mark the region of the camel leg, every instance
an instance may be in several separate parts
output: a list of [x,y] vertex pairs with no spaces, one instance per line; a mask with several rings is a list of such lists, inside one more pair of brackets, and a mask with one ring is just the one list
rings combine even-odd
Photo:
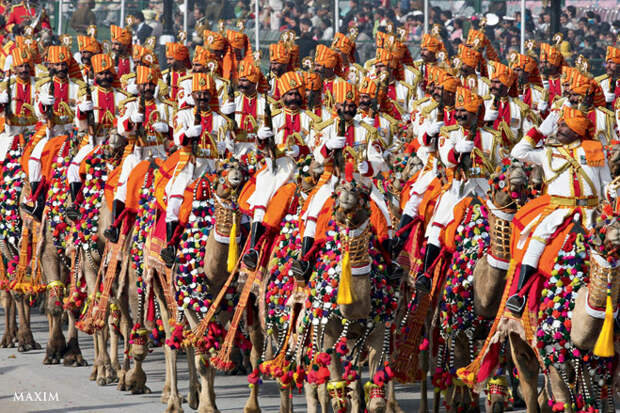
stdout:
[[194,410],[198,409],[200,400],[200,389],[199,378],[196,365],[196,355],[194,347],[188,346],[186,349],[186,355],[188,364],[189,378],[189,387],[187,399],[188,404],[190,408]]
[[107,373],[111,368],[111,364],[109,354],[107,350],[108,333],[107,329],[103,329],[95,331],[95,336],[98,342],[97,366],[98,366],[96,383],[101,386],[108,384],[107,383]]
[[387,406],[386,413],[404,413],[404,411],[399,405],[396,400],[395,391],[395,384],[393,380],[388,383],[386,392],[387,400]]
[[[369,376],[371,379],[379,369],[381,360],[384,332],[384,328],[376,327],[368,339],[368,352]],[[387,405],[384,392],[384,397],[373,397],[368,401],[367,410],[370,413],[380,413],[385,412]],[[385,385],[383,390],[385,391]],[[352,411],[356,411],[354,408]]]
[[198,413],[219,413],[215,401],[215,394],[210,390],[214,385],[214,381],[215,371],[213,367],[209,365],[208,359],[202,354],[196,354],[194,360],[200,380],[200,385],[201,389],[200,394],[200,398],[198,408]]
[[24,352],[33,349],[40,349],[41,347],[34,339],[30,325],[30,308],[26,301],[26,297],[20,294],[15,299],[15,305],[19,319],[19,325],[17,333],[18,345],[18,352]]
[[570,392],[566,384],[562,379],[559,373],[556,368],[550,367],[549,371],[550,371],[549,377],[548,379],[551,386],[551,390],[553,393],[553,397],[555,401],[567,404],[569,405],[567,412],[572,412],[571,407],[571,401]]
[[317,386],[308,382],[304,382],[304,392],[306,401],[307,409],[307,413],[317,413],[320,406],[317,394]]
[[109,353],[110,366],[106,372],[106,381],[108,384],[116,382],[119,380],[118,373],[121,369],[120,363],[118,359],[118,354],[119,340],[121,333],[121,323],[122,315],[118,301],[113,297],[110,302],[117,309],[109,312],[107,327],[108,327],[109,346],[108,355]]
[[[123,391],[126,389],[125,382],[125,373],[130,369],[129,350],[129,339],[131,332],[131,325],[130,323],[131,319],[129,309],[128,298],[126,294],[122,294],[118,302],[121,313],[121,318],[119,327],[120,333],[123,337],[123,362],[119,366],[119,370],[117,371],[118,381],[118,389]],[[112,355],[116,355],[115,351]]]
[[97,364],[98,345],[98,341],[94,334],[91,337],[93,341],[94,356],[93,361],[93,366],[89,379],[91,381],[95,381],[97,377],[97,369],[98,371]]
[[331,407],[328,393],[326,384],[321,384],[317,386],[316,391],[319,403],[321,407],[321,413],[327,413],[329,412]]
[[68,327],[67,338],[68,336],[67,347],[63,356],[63,364],[66,366],[81,367],[89,365],[83,357],[79,346],[77,329],[75,326],[76,322],[76,318],[72,311],[67,311],[68,323]]
[[46,355],[42,364],[59,364],[62,358],[66,348],[66,342],[62,330],[62,307],[55,306],[48,312],[48,316],[51,325],[50,336],[46,348]]
[[[257,322],[252,326],[250,327],[249,332],[250,339],[252,346],[250,357],[250,361],[253,369],[258,368],[258,363],[264,344],[264,337],[258,322]],[[251,389],[249,397],[244,408],[244,413],[257,413],[261,412],[258,401],[258,385],[254,385]],[[281,404],[283,403],[281,393]]]
[[511,355],[519,374],[521,393],[526,404],[528,413],[536,413],[539,409],[537,397],[538,362],[535,355],[529,345],[522,340],[517,334],[513,333],[509,335]]
[[10,291],[2,291],[2,298],[3,306],[5,310],[5,331],[3,336],[0,342],[0,348],[15,347],[16,337],[17,331],[16,331],[15,308],[15,302],[12,295]]

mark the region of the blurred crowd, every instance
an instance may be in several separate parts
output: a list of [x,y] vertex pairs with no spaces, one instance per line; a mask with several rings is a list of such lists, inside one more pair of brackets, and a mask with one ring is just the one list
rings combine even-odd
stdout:
[[[606,45],[614,44],[620,30],[620,12],[606,14],[604,18],[594,10],[582,10],[570,5],[562,9],[560,17],[561,39],[553,39],[551,9],[538,7],[535,15],[529,6],[525,15],[526,39],[533,39],[557,44],[567,61],[571,62],[580,55],[592,61],[594,72],[600,64],[600,59],[604,57]],[[474,13],[471,0],[452,2],[431,0],[428,19],[430,27],[437,22],[443,27],[441,35],[450,55],[454,54],[459,44],[463,42],[470,27],[479,27],[481,19],[485,18],[487,35],[501,56],[507,56],[510,50],[518,50],[520,46],[520,31],[522,19],[519,11],[508,11],[507,2],[490,2],[488,8],[479,14]],[[419,43],[424,27],[423,0],[341,0],[339,4],[339,31],[346,32],[352,27],[356,27],[359,33],[357,40],[359,58],[364,62],[374,50],[373,39],[380,27],[392,23],[405,29],[406,40],[412,47]],[[302,56],[311,55],[318,43],[331,43],[334,35],[334,0],[259,0],[259,18],[261,33],[275,33],[293,29],[298,35]],[[231,23],[244,20],[247,29],[253,29],[255,22],[255,4],[253,0],[195,0],[188,16],[188,26],[193,34],[190,38],[197,43],[201,43],[201,34],[204,29],[212,27],[221,20]],[[139,42],[150,36],[160,36],[162,31],[163,2],[150,2],[148,9],[132,11],[139,29],[134,31]],[[93,11],[103,8],[109,9],[110,23],[114,23],[113,9],[119,4],[80,0],[70,22],[73,29],[79,32],[96,20]],[[173,20],[175,33],[183,28],[183,1],[176,1]]]

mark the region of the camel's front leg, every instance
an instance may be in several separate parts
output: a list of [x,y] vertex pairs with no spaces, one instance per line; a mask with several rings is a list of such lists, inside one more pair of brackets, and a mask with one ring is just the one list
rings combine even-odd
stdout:
[[21,294],[15,298],[16,307],[19,318],[19,325],[17,333],[18,345],[18,351],[23,352],[33,349],[40,349],[41,347],[34,339],[30,325],[30,307],[26,301],[26,296]]
[[526,404],[528,413],[539,411],[537,385],[539,365],[535,355],[529,345],[522,340],[518,335],[513,333],[509,335],[511,354],[514,363],[519,373],[520,385],[521,393]]
[[5,310],[5,331],[3,336],[0,342],[0,348],[14,347],[16,339],[17,332],[15,314],[16,311],[15,306],[15,301],[10,291],[1,291],[2,296],[3,306]]
[[67,347],[63,359],[64,365],[76,367],[87,366],[88,364],[82,355],[78,340],[78,334],[76,326],[76,317],[72,311],[67,311],[68,323],[68,327],[67,338],[68,336]]
[[[258,322],[256,322],[251,326],[249,328],[249,334],[252,347],[250,357],[251,366],[253,370],[258,368],[259,361],[264,344],[264,335]],[[254,385],[251,389],[249,397],[244,408],[244,413],[258,413],[261,411],[259,406],[258,397],[258,385]],[[254,311],[254,309],[250,309],[247,311]]]

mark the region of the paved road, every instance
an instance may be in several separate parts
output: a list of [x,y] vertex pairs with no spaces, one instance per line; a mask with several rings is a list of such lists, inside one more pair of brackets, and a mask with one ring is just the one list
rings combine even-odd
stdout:
[[[164,379],[164,361],[162,348],[153,350],[143,366],[147,374],[147,384],[154,393],[145,395],[134,395],[116,390],[116,385],[99,386],[88,380],[91,367],[65,367],[61,365],[49,366],[43,365],[44,350],[37,350],[26,353],[20,353],[15,349],[0,349],[0,413],[45,412],[137,412],[152,413],[164,411],[164,406],[159,401]],[[218,408],[223,412],[242,412],[249,391],[246,376],[230,376],[218,375],[215,382]],[[265,381],[261,387],[260,401],[263,412],[277,412],[279,404],[277,385],[272,381]],[[420,394],[418,386],[398,386],[397,397],[402,408],[407,412],[415,412],[418,408]],[[32,324],[36,340],[44,347],[47,339],[47,320],[34,309]],[[186,395],[188,388],[187,365],[183,354],[179,359],[179,390]],[[92,364],[93,356],[93,340],[88,336],[81,334],[79,339],[84,357]],[[303,412],[306,410],[303,395],[294,395],[294,411]],[[4,332],[4,311],[0,309],[0,334]],[[24,401],[15,401],[13,395],[24,391]],[[193,411],[184,403],[184,411],[189,412]],[[28,391],[32,401],[27,400]]]

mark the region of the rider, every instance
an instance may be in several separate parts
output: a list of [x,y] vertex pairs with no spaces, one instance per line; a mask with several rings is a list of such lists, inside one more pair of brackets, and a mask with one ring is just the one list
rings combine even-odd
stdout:
[[166,45],[166,57],[169,68],[162,72],[163,79],[165,84],[169,85],[169,99],[172,101],[176,101],[178,92],[180,88],[180,79],[186,75],[187,71],[191,66],[191,63],[189,59],[189,49],[184,44],[176,42],[168,42]]
[[316,49],[314,61],[315,66],[314,69],[321,77],[323,82],[322,95],[322,101],[325,106],[332,107],[334,102],[333,95],[333,88],[334,84],[337,80],[341,80],[340,76],[342,63],[340,53],[324,45],[319,44]]
[[522,161],[542,166],[546,185],[546,196],[535,199],[526,204],[514,218],[514,225],[519,234],[518,250],[522,251],[521,265],[515,294],[509,297],[506,303],[508,309],[518,315],[522,314],[526,302],[523,290],[527,282],[538,270],[540,257],[557,229],[564,223],[578,216],[586,229],[592,229],[594,222],[594,211],[604,195],[605,186],[612,180],[603,147],[600,142],[593,140],[594,127],[590,119],[578,109],[566,107],[561,111],[552,111],[539,127],[532,128],[512,150],[512,156]]
[[216,160],[225,154],[227,143],[231,139],[229,132],[231,127],[229,119],[216,111],[218,103],[214,80],[209,73],[193,73],[192,78],[192,96],[196,106],[178,110],[174,120],[174,143],[180,148],[178,152],[178,159],[174,168],[168,164],[176,159],[172,156],[164,163],[163,170],[173,170],[172,176],[166,183],[165,191],[167,200],[165,221],[166,225],[166,239],[167,247],[162,250],[161,254],[162,258],[167,265],[171,266],[176,256],[176,247],[175,234],[179,225],[179,214],[184,197],[185,189],[196,179],[205,174],[213,174],[216,170]]
[[132,36],[130,31],[115,25],[111,25],[110,28],[111,39],[115,62],[115,69],[119,78],[130,73],[134,73],[135,69],[132,57]]
[[105,231],[105,236],[113,243],[118,242],[119,232],[119,218],[124,209],[127,195],[127,180],[131,172],[140,161],[149,158],[166,158],[165,144],[169,139],[170,131],[169,122],[173,109],[173,103],[155,95],[156,87],[160,78],[159,70],[145,66],[138,66],[136,77],[136,82],[139,93],[139,97],[131,97],[120,103],[121,107],[118,122],[118,133],[125,137],[133,147],[133,152],[125,157],[121,166],[121,171],[115,192],[113,204],[113,224]]
[[615,110],[617,99],[620,95],[620,47],[608,46],[606,54],[605,63],[606,73],[596,78],[596,79],[604,93],[606,102],[608,109]]

